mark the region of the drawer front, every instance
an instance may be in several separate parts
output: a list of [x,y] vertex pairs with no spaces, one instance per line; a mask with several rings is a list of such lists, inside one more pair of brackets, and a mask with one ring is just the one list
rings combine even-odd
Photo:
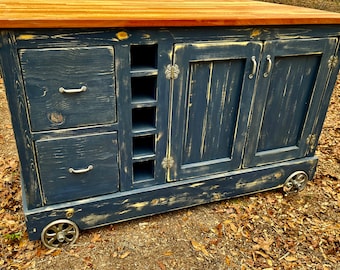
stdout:
[[110,46],[96,47],[60,48],[38,49],[23,49],[19,52],[23,75],[31,127],[32,131],[41,131],[62,128],[78,127],[82,126],[102,124],[107,124],[116,122],[116,95],[114,73],[114,49]]
[[109,133],[99,134],[49,140],[40,140],[36,142],[37,157],[40,176],[43,191],[47,205],[51,204],[64,202],[117,192],[119,189],[119,179],[118,158],[117,135],[115,131]]

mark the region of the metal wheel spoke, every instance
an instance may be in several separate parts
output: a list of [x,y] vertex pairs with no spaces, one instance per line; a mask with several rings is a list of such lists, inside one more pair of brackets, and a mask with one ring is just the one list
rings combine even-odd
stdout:
[[49,237],[56,237],[57,233],[55,232],[52,233],[46,232],[46,236]]
[[49,248],[56,248],[60,247],[61,243],[58,241],[56,237],[55,238],[47,239],[45,240],[47,240],[46,243],[43,244]]
[[71,232],[71,230],[67,232],[66,235],[72,235],[72,236],[76,235],[76,233],[73,229]]
[[47,242],[52,245],[55,240],[56,242],[57,238],[56,237],[52,237],[54,238],[47,239]]
[[63,230],[63,228],[64,224],[62,223],[60,224],[59,224],[55,227],[57,227],[57,232],[59,232]]
[[78,238],[79,234],[79,230],[77,226],[74,222],[64,219],[66,220],[58,220],[51,223],[44,228],[41,234],[41,239],[44,245],[48,248],[58,248],[65,244],[73,244]]
[[75,229],[71,226],[68,226],[64,228],[63,231],[64,233],[68,233],[73,230]]
[[306,179],[305,175],[298,175],[297,180],[297,181],[302,182],[304,182]]
[[65,240],[64,241],[68,243],[72,243],[74,241],[74,237],[70,238],[69,237],[65,237]]

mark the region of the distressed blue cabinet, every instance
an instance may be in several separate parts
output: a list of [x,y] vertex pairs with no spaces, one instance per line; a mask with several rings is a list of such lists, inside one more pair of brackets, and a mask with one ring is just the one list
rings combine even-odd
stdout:
[[[41,238],[48,247],[57,247],[66,242],[75,242],[79,229],[84,229],[261,191],[283,187],[286,193],[301,190],[314,175],[317,159],[314,155],[329,100],[339,69],[339,28],[334,26],[284,27],[255,28],[207,27],[186,28],[118,29],[39,30],[31,31],[17,30],[1,32],[1,63],[22,169],[23,200],[29,237],[33,240]],[[62,225],[69,234],[58,232]]]

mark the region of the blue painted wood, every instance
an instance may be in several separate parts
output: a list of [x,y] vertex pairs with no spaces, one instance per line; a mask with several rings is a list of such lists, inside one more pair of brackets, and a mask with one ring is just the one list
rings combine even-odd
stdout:
[[115,45],[115,51],[117,59],[115,63],[116,76],[117,98],[117,114],[118,124],[117,128],[118,138],[119,161],[120,181],[120,190],[123,191],[129,190],[133,188],[132,181],[132,132],[131,128],[132,124],[130,105],[131,101],[131,87],[130,74],[129,51],[128,47],[119,45]]
[[27,222],[28,232],[31,240],[39,240],[42,229],[49,223],[65,217],[66,213],[71,210],[75,213],[70,219],[76,223],[82,230],[96,227],[105,224],[130,220],[135,218],[149,216],[183,208],[212,202],[271,189],[281,187],[288,176],[292,173],[298,170],[302,170],[308,173],[309,178],[312,178],[316,169],[317,159],[313,157],[267,166],[260,167],[241,171],[233,171],[229,173],[212,176],[202,177],[198,177],[192,180],[174,182],[170,184],[162,185],[157,185],[152,187],[79,201],[37,209],[27,212]]
[[[186,120],[183,155],[183,160],[184,164],[190,164],[226,158],[231,160],[232,151],[234,143],[234,136],[237,124],[237,114],[239,106],[243,77],[239,75],[244,73],[245,60],[215,61],[205,61],[194,63],[190,63],[188,99],[187,104]],[[239,91],[232,91],[235,87]],[[226,115],[223,114],[228,111]]]
[[[50,222],[68,216],[82,229],[89,228],[209,202],[281,187],[289,175],[298,170],[305,171],[311,180],[314,174],[317,159],[313,156],[339,66],[328,66],[331,56],[338,55],[340,30],[337,26],[296,26],[292,27],[260,27],[244,28],[212,27],[155,29],[69,29],[1,32],[0,57],[22,168],[23,198],[28,230],[30,239],[38,239],[43,228]],[[44,92],[36,91],[35,85],[54,87],[54,82],[67,82],[70,89],[82,86],[87,81],[100,86],[95,96],[85,99],[86,107],[76,102],[85,92],[66,100],[59,100],[58,91],[43,101]],[[56,114],[53,119],[57,120],[66,115],[75,115],[74,121],[56,125],[46,122],[46,114],[59,106],[64,109],[60,115]],[[178,79],[167,79],[165,74],[168,64],[178,65],[180,71]],[[93,163],[94,168],[77,176],[67,171],[71,167],[76,170],[86,169]],[[135,120],[145,126],[152,123],[153,129],[134,130]],[[268,54],[274,63],[267,77],[262,76],[268,69]],[[131,46],[140,54],[131,61]],[[72,217],[66,215],[70,209],[74,213]],[[257,64],[254,70],[253,55]],[[97,101],[99,96],[108,98]],[[32,105],[36,106],[33,114]]]
[[40,185],[38,181],[37,171],[35,166],[34,147],[31,135],[29,131],[29,125],[27,117],[26,105],[23,83],[17,50],[16,40],[13,33],[1,31],[0,40],[0,64],[2,65],[3,75],[9,107],[11,113],[11,117],[20,163],[22,179],[22,184],[23,204],[26,209],[34,209],[43,205]]
[[[262,43],[248,42],[230,42],[220,43],[211,43],[175,44],[174,61],[180,68],[180,74],[178,79],[174,80],[172,102],[172,118],[170,124],[170,130],[171,134],[170,143],[171,150],[170,154],[175,163],[170,176],[171,181],[208,174],[234,170],[241,166],[242,153],[245,140],[249,110],[256,76],[248,78],[253,71],[254,65],[251,60],[254,55],[258,61],[262,47]],[[255,65],[255,74],[257,70]]]
[[[105,47],[87,47],[65,48],[41,49],[21,49],[19,52],[24,80],[31,125],[32,131],[42,131],[52,129],[76,127],[112,123],[116,122],[116,100],[114,78],[114,50],[110,45]],[[77,93],[67,93],[67,91],[79,90],[83,88],[87,90]],[[65,89],[65,93],[60,91],[61,87]]]
[[[328,64],[329,59],[335,52],[337,38],[329,39],[313,39],[278,41],[269,41],[265,43],[258,84],[252,110],[252,120],[250,127],[245,157],[244,166],[249,167],[271,163],[281,160],[293,159],[304,156],[309,146],[308,136],[313,135],[313,122],[316,116],[318,105],[321,99],[321,94],[328,83],[326,79],[330,71]],[[267,77],[263,77],[269,66],[268,55],[272,62],[272,67]]]
[[169,80],[166,77],[165,70],[166,66],[172,62],[172,57],[173,43],[164,38],[158,41],[158,68],[159,70],[157,80],[157,91],[156,95],[158,104],[156,111],[157,133],[155,137],[155,169],[154,173],[155,183],[160,184],[165,184],[167,180],[168,174],[167,176],[168,171],[163,167],[162,163],[164,158],[167,154],[168,140],[168,126],[169,112],[170,90],[171,85]]
[[84,136],[76,136],[56,139],[40,140],[36,142],[36,147],[37,159],[45,204],[50,205],[58,203],[70,201],[106,194],[117,192],[119,188],[118,149],[116,132],[110,133],[102,133]]
[[[159,42],[162,40],[168,42],[176,40],[177,42],[218,41],[261,41],[266,40],[297,39],[323,37],[333,37],[340,36],[339,26],[335,25],[305,25],[301,26],[295,25],[296,26],[274,27],[259,26],[247,27],[209,27],[181,28],[176,27],[157,29],[159,28],[127,29],[42,29],[37,30],[23,29],[13,33],[19,46],[23,48],[36,48],[84,46],[105,45],[113,43],[125,45],[132,44],[139,44],[143,42]],[[117,33],[124,31],[128,34],[128,39],[120,40],[117,37]],[[23,35],[32,35],[33,39],[19,38]]]

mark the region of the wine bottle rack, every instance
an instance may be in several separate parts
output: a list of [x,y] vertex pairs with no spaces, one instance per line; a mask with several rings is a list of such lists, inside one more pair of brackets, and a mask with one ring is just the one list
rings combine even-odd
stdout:
[[157,100],[157,80],[158,76],[157,61],[157,55],[158,47],[156,43],[151,45],[131,45],[130,50],[131,72],[130,70],[131,86],[132,130],[132,145],[133,177],[133,182],[136,183],[150,181],[154,181],[155,161],[155,140],[157,131],[156,122]]

